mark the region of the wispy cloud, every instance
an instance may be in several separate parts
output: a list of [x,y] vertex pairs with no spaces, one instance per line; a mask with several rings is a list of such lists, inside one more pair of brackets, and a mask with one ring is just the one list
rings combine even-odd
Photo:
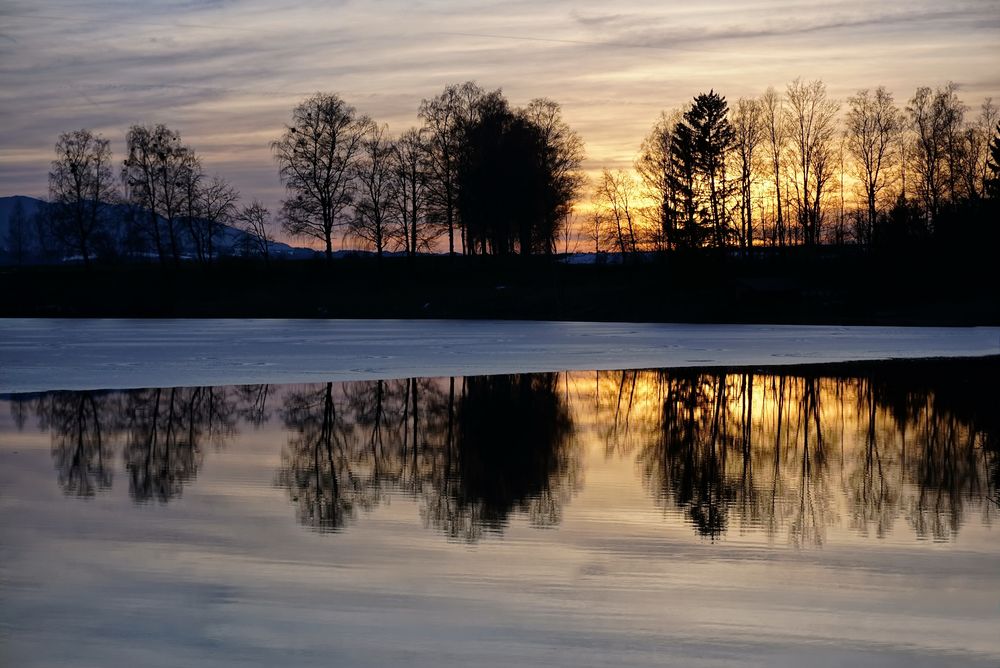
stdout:
[[458,2],[445,0],[306,2],[204,0],[146,1],[84,0],[80,2],[8,2],[0,12],[4,25],[0,48],[0,193],[43,193],[51,147],[59,132],[87,125],[103,132],[120,153],[122,135],[131,122],[166,122],[177,128],[203,155],[209,167],[231,177],[246,194],[276,201],[281,191],[267,146],[297,100],[316,90],[336,90],[359,109],[389,123],[394,131],[415,124],[418,102],[451,82],[474,78],[486,86],[503,88],[515,104],[543,95],[561,102],[568,120],[584,135],[591,166],[626,165],[658,111],[676,106],[708,86],[735,97],[785,83],[796,76],[825,78],[834,94],[843,96],[858,87],[885,84],[905,99],[917,85],[959,79],[970,104],[985,95],[998,96],[995,53],[1000,52],[1000,22],[994,0],[973,0],[942,5],[932,0],[828,3],[810,0],[682,2],[653,3],[624,0],[612,6],[592,0]]

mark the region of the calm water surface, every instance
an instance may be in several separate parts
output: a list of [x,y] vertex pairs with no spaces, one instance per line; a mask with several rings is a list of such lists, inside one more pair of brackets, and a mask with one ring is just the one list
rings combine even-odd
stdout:
[[67,392],[3,397],[0,415],[0,664],[12,666],[543,665],[885,665],[1000,665],[1000,495],[1000,361],[992,359],[842,365],[776,369],[608,371],[338,383]]

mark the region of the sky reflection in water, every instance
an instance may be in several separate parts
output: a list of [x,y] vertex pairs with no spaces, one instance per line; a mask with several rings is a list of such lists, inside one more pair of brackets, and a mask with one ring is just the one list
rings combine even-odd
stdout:
[[4,529],[0,619],[11,665],[245,664],[440,664],[649,665],[666,659],[705,665],[862,661],[931,666],[944,660],[989,665],[1000,657],[1000,553],[993,528],[999,504],[1000,433],[995,359],[840,365],[762,370],[677,370],[561,373],[268,386],[173,388],[10,396],[0,431],[0,515]]

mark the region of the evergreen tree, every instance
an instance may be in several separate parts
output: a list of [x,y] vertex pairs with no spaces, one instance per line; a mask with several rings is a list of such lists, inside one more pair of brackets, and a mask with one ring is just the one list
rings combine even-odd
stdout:
[[989,147],[989,154],[988,166],[990,173],[986,183],[986,188],[987,196],[991,199],[996,200],[1000,199],[1000,124],[998,124]]
[[702,93],[695,97],[693,105],[684,115],[684,124],[691,136],[694,160],[707,199],[712,244],[717,247],[727,246],[731,232],[726,204],[732,195],[733,185],[726,180],[726,162],[735,140],[735,133],[728,120],[728,105],[725,98],[712,90],[707,94]]

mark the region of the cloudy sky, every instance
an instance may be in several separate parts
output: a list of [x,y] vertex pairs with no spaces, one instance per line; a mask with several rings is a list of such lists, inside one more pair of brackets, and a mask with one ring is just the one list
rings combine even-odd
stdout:
[[277,135],[293,104],[314,91],[333,91],[397,131],[416,123],[417,104],[449,83],[472,79],[487,87],[502,87],[515,105],[543,95],[561,102],[566,117],[587,142],[588,170],[629,165],[639,143],[661,110],[676,107],[700,91],[715,88],[732,100],[797,78],[823,78],[834,96],[844,98],[857,88],[885,84],[903,101],[919,86],[956,81],[967,104],[976,108],[985,96],[1000,96],[1000,1],[871,0],[834,3],[809,0],[728,0],[639,2],[547,1],[459,2],[455,0],[319,1],[244,0],[81,1],[0,0],[0,194],[45,194],[47,167],[58,132],[87,126],[104,133],[120,156],[124,132],[129,124],[163,122],[175,128],[202,154],[208,168],[231,179],[247,197],[257,196],[273,206],[282,192],[267,143]]

